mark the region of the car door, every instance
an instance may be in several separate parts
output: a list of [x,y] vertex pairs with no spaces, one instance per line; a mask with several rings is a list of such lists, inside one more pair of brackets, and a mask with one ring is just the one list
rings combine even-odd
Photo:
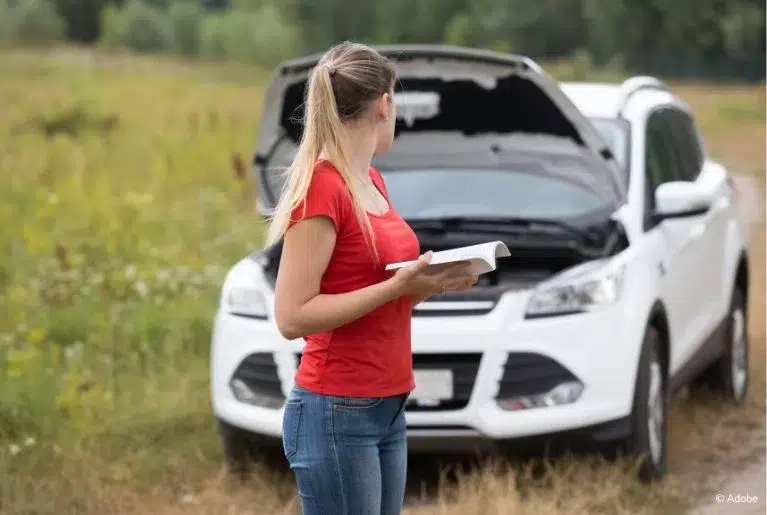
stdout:
[[648,184],[647,193],[648,197],[646,229],[659,231],[662,243],[660,251],[659,272],[662,276],[661,287],[661,298],[667,311],[671,341],[670,368],[672,373],[686,361],[695,347],[699,331],[696,326],[705,303],[706,287],[706,265],[703,250],[701,216],[669,219],[657,223],[652,220],[655,190],[662,184],[667,182],[689,180],[684,170],[686,159],[682,154],[679,140],[674,133],[673,112],[671,107],[665,107],[652,112],[648,118],[646,128],[646,160]]
[[697,300],[697,317],[692,323],[691,333],[698,335],[693,338],[700,343],[714,330],[726,312],[728,301],[723,282],[714,278],[721,277],[725,261],[725,243],[729,213],[732,208],[729,184],[724,168],[707,158],[703,149],[702,142],[691,115],[680,109],[669,110],[673,133],[676,138],[682,165],[681,172],[684,179],[692,182],[712,201],[709,211],[696,218],[699,245],[695,247],[700,251],[703,264],[703,277],[710,278],[699,285],[700,296]]

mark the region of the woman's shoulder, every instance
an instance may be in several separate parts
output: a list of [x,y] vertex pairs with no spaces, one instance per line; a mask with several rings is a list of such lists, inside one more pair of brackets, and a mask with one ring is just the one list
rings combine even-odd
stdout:
[[309,217],[320,215],[328,217],[335,223],[338,232],[341,222],[347,216],[349,209],[349,195],[342,177],[328,161],[318,161],[315,165],[305,195],[293,209],[290,220],[292,224]]
[[332,187],[343,187],[345,190],[345,183],[338,169],[330,162],[321,158],[315,165],[313,173],[312,182],[322,183]]
[[349,194],[347,185],[338,171],[329,161],[319,160],[315,165],[308,189],[307,196],[312,197],[318,196],[332,198],[338,201],[344,201]]

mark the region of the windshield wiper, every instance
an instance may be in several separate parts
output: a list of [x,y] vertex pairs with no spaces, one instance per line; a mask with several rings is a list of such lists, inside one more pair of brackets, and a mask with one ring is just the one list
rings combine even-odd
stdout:
[[488,234],[497,234],[507,236],[524,236],[532,234],[542,234],[554,236],[564,233],[569,235],[577,240],[577,249],[582,255],[592,258],[600,258],[609,254],[617,236],[614,226],[607,237],[589,230],[580,228],[560,220],[516,217],[445,217],[443,218],[422,218],[406,220],[413,230],[417,232],[422,231],[440,234],[453,231],[462,232],[478,232]]
[[[563,231],[584,240],[593,241],[593,234],[588,231],[558,220],[547,219],[512,217],[445,217],[443,218],[422,218],[405,220],[415,230],[422,230],[435,232],[462,231],[477,231],[511,235],[535,233],[555,234]],[[552,232],[552,228],[559,229]]]

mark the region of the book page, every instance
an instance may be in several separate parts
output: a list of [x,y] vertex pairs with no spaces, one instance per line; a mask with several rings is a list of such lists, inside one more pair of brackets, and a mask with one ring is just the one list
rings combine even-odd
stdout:
[[433,255],[432,264],[445,263],[476,259],[480,259],[487,260],[488,254],[494,258],[495,252],[488,252],[486,248],[490,245],[494,246],[496,244],[492,243],[490,244],[484,244],[476,246],[463,247],[437,252]]
[[[431,266],[463,261],[471,261],[471,273],[475,275],[480,275],[496,269],[496,256],[503,257],[510,255],[509,251],[505,244],[499,241],[488,242],[488,243],[463,247],[436,252],[432,255]],[[416,261],[407,261],[409,262],[395,263],[386,266],[386,270],[392,270],[408,266]]]

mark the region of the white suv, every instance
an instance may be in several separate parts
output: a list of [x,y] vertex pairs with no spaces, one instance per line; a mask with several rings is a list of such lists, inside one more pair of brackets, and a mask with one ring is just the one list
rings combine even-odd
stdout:
[[[378,49],[398,62],[398,123],[394,147],[373,162],[383,175],[393,204],[417,233],[423,250],[437,250],[502,239],[512,252],[470,291],[434,296],[413,309],[412,346],[416,385],[406,411],[410,451],[441,451],[502,445],[526,437],[581,439],[617,445],[630,453],[646,455],[641,476],[649,480],[665,474],[668,397],[688,382],[720,389],[736,403],[743,401],[748,381],[746,322],[748,260],[726,170],[708,156],[688,106],[656,79],[638,76],[619,84],[557,83],[529,58],[446,46],[397,46]],[[230,465],[242,466],[255,442],[280,442],[283,405],[301,355],[303,340],[285,341],[273,320],[274,286],[281,246],[255,251],[231,268],[223,285],[213,333],[211,371],[213,408]],[[290,162],[301,134],[300,118],[306,78],[320,56],[313,56],[280,65],[266,94],[254,163],[260,211],[268,216],[281,188],[278,168]]]

